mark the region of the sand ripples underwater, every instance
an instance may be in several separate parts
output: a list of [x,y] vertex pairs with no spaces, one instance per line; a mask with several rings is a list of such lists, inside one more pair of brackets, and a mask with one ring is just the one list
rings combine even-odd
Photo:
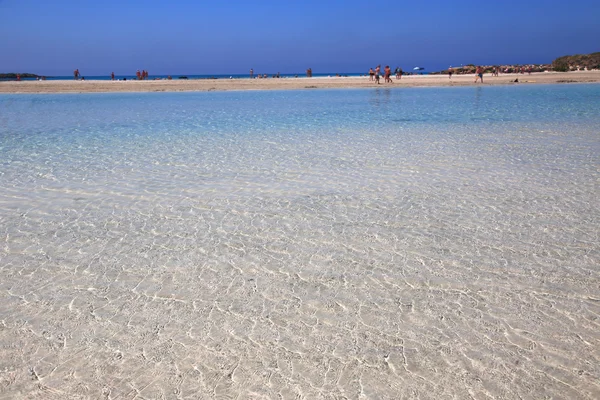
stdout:
[[[324,109],[303,104],[303,115],[286,108],[272,115],[253,111],[282,94],[205,94],[198,101],[212,113],[189,106],[194,95],[163,97],[121,95],[129,102],[148,105],[148,113],[120,111],[120,97],[43,97],[31,106],[29,98],[3,97],[4,110],[16,110],[1,122],[0,235],[0,398],[55,399],[255,399],[546,398],[593,399],[600,397],[599,149],[598,122],[584,112],[581,121],[510,120],[482,121],[458,118],[433,107],[434,120],[419,117],[413,109],[402,113],[394,106],[410,104],[411,94],[359,92],[286,94],[311,104],[323,96],[334,104]],[[25,121],[26,107],[42,112],[79,99],[90,103],[83,115]],[[230,102],[240,96],[242,116],[222,114],[210,101]],[[494,104],[496,94],[447,91],[434,92]],[[367,114],[356,113],[366,103]]]

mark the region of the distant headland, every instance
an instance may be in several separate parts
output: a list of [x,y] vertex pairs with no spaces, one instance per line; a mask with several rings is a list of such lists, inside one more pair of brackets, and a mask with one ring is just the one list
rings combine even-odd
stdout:
[[[537,72],[548,72],[552,71],[557,72],[584,71],[600,70],[600,52],[581,55],[569,55],[560,57],[556,59],[549,64],[517,64],[489,65],[481,66],[486,73],[492,73],[497,69],[502,73]],[[477,68],[473,63],[468,65],[452,66],[452,72],[457,75],[466,74],[474,74]],[[430,73],[434,75],[441,74],[448,74],[448,69]]]
[[29,73],[0,73],[0,80],[16,80],[18,75],[22,78],[35,78],[33,79],[41,78],[41,76],[35,74]]
[[571,56],[569,55],[558,58],[553,61],[552,66],[554,71],[561,72],[565,72],[577,70],[600,70],[600,52],[590,53],[592,54],[582,55],[575,55]]

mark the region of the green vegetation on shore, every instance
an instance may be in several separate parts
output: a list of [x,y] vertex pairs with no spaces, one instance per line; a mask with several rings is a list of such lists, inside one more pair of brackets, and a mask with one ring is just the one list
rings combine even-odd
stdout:
[[552,62],[552,66],[554,71],[563,72],[577,70],[585,70],[600,69],[600,52],[596,52],[591,54],[579,55],[569,55],[560,57],[556,59]]

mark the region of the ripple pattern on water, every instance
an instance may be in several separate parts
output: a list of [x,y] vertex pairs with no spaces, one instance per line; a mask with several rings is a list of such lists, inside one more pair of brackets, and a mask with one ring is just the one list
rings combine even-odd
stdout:
[[0,96],[0,398],[285,398],[557,398],[592,399],[600,397],[600,273],[599,220],[600,142],[597,85],[568,87],[421,89],[409,90],[47,96]]

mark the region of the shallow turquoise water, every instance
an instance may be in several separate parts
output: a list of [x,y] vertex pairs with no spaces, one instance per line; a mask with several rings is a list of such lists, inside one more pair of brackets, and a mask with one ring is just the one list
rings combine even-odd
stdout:
[[189,398],[240,395],[252,398],[400,397],[595,398],[599,392],[600,236],[600,85],[539,85],[498,87],[122,94],[0,95],[0,296],[0,383],[0,397],[60,398],[73,393],[86,397],[141,395]]
[[600,101],[597,85],[538,85],[532,86],[471,87],[467,88],[427,88],[355,90],[277,91],[191,93],[91,94],[0,95],[3,114],[3,130],[34,132],[38,129],[47,132],[53,129],[104,128],[104,133],[120,133],[119,129],[139,126],[152,127],[160,121],[154,132],[165,129],[173,133],[187,133],[187,129],[220,133],[245,132],[258,129],[269,132],[284,129],[293,131],[342,126],[351,128],[370,127],[403,127],[411,123],[469,123],[481,121],[496,122],[570,121],[591,122],[597,117]]
[[[101,185],[109,183],[111,172],[128,167],[128,175],[115,176],[113,184],[153,178],[145,172],[162,174],[151,165],[177,164],[179,168],[188,168],[186,175],[201,173],[214,180],[240,169],[260,169],[248,179],[264,180],[264,171],[300,167],[333,171],[350,166],[359,168],[361,164],[393,164],[419,157],[468,154],[479,157],[479,146],[506,146],[487,155],[486,164],[498,163],[508,157],[514,162],[526,164],[540,157],[561,157],[560,144],[589,147],[591,157],[597,154],[600,93],[597,85],[548,86],[471,88],[429,88],[407,89],[203,93],[32,95],[0,95],[0,148],[4,172],[2,179],[18,185],[26,181],[35,186],[36,174],[40,185],[43,177],[64,183],[63,179],[101,179]],[[543,149],[527,148],[523,145],[538,147],[554,142],[555,147]],[[571,163],[584,162],[573,153]],[[446,150],[435,151],[434,146],[450,146]],[[521,148],[507,151],[507,145],[517,145]],[[432,163],[425,162],[418,167],[428,167]],[[496,166],[499,173],[506,163]],[[452,169],[455,165],[448,163],[445,167]]]

